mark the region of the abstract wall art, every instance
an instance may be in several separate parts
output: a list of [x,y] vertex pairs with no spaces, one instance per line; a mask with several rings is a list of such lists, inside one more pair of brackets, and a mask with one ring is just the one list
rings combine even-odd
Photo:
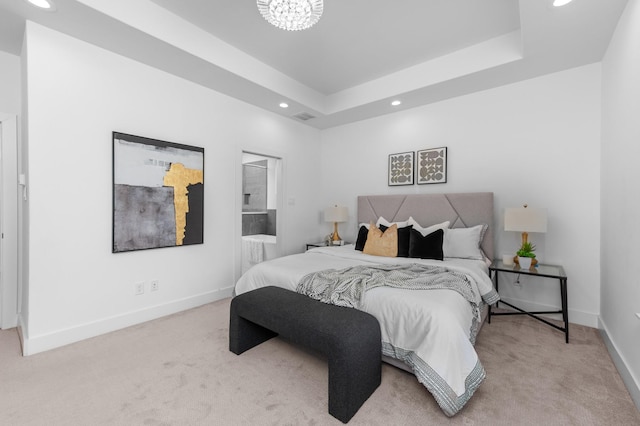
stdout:
[[204,197],[204,148],[185,145],[126,134],[113,131],[113,224],[112,253],[157,248],[199,244],[203,243]]
[[404,152],[406,153],[389,154],[388,179],[388,186],[413,185],[414,181],[414,152]]
[[417,184],[424,184],[447,183],[447,147],[441,147],[417,151]]

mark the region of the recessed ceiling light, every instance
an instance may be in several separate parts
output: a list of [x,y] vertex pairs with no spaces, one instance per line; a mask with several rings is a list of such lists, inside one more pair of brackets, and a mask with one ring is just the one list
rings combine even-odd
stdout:
[[571,2],[573,0],[554,0],[553,5],[553,6],[558,7],[563,6]]
[[288,108],[289,105],[287,103],[283,102],[282,102],[278,105],[282,108]]
[[399,100],[395,100],[391,102],[391,105],[394,106],[399,106],[402,102]]
[[52,11],[56,10],[55,4],[54,4],[52,0],[26,0],[28,3],[32,5],[45,10]]

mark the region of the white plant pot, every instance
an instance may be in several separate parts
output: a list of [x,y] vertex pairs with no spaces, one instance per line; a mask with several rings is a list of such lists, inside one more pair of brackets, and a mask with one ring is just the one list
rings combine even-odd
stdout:
[[530,269],[532,262],[532,258],[526,257],[520,257],[519,255],[518,260],[519,264],[521,269]]

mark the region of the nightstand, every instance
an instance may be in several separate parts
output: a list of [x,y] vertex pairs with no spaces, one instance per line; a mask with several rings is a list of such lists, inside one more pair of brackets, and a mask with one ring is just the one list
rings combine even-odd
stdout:
[[309,250],[310,248],[317,247],[324,247],[328,245],[323,241],[324,242],[307,243],[306,246],[306,250]]
[[[498,273],[517,274],[557,279],[559,284],[561,300],[561,310],[555,311],[542,311],[528,312],[509,303],[501,300],[495,304],[498,308],[498,303],[502,303],[518,311],[519,312],[506,312],[492,313],[492,305],[489,306],[488,321],[490,324],[492,316],[509,315],[520,315],[525,314],[565,333],[565,341],[569,344],[569,329],[567,301],[567,276],[562,266],[539,264],[535,267],[528,269],[521,269],[518,264],[510,265],[506,265],[500,260],[494,260],[489,268],[490,273],[495,283],[495,288],[498,293],[499,288]],[[550,322],[545,319],[538,316],[540,314],[562,314],[564,328]]]
[[[323,240],[322,242],[308,243],[306,245],[306,250],[309,250],[310,248],[317,247],[338,247],[340,246],[327,245]],[[345,241],[343,245],[345,245],[352,244],[352,243]]]

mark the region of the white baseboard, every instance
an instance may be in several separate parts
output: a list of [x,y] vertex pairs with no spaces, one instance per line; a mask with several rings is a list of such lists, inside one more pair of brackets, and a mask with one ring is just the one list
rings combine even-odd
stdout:
[[186,310],[232,296],[233,287],[225,288],[146,308],[136,311],[126,313],[61,330],[45,334],[27,337],[22,339],[24,356],[31,355],[104,334],[138,324]]
[[617,346],[611,339],[605,323],[600,318],[599,325],[600,333],[614,363],[638,410],[640,410],[640,378],[634,377],[630,370],[624,357],[618,350]]
[[[599,328],[599,315],[595,313],[591,313],[570,309],[568,310],[569,322],[570,323],[582,325],[594,328]],[[557,306],[546,305],[514,298],[509,298],[505,297],[503,300],[516,306],[524,310],[531,311],[543,311],[558,310],[561,308]],[[551,314],[547,315],[541,315],[553,319],[562,319],[560,314]],[[502,306],[506,309],[510,309],[508,306]]]
[[[597,314],[586,313],[581,311],[569,310],[569,322],[599,329],[601,335],[609,353],[631,396],[636,406],[640,411],[640,380],[634,377],[627,365],[625,358],[621,355],[616,346],[610,337],[606,326]],[[539,304],[512,298],[504,298],[503,300],[525,310],[534,311],[557,310],[558,306],[552,306]],[[545,316],[554,319],[561,319],[561,315],[550,314]],[[511,308],[504,306],[505,310]]]

